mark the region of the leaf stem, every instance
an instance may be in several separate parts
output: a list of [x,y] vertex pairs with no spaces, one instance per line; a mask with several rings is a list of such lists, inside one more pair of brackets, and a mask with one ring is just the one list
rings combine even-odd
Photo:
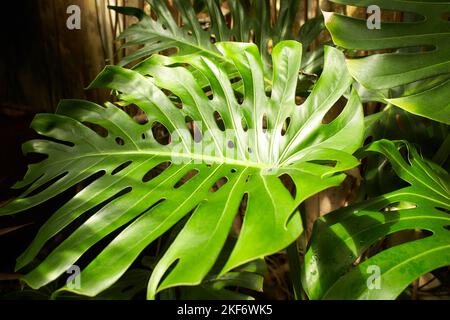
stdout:
[[302,287],[301,280],[301,267],[298,250],[297,245],[297,240],[287,247],[287,253],[289,265],[290,275],[291,280],[293,287],[295,300],[306,300]]

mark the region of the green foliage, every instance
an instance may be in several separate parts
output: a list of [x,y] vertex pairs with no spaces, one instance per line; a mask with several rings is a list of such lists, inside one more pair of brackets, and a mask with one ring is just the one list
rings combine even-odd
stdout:
[[[255,300],[250,294],[257,292],[262,292],[264,278],[267,274],[267,267],[263,259],[249,262],[233,271],[220,276],[213,274],[209,275],[197,286],[186,286],[178,287],[176,291],[171,288],[161,293],[161,299],[216,300],[216,299],[237,300]],[[64,290],[64,288],[58,290],[58,282],[53,282],[36,290],[26,286],[18,290],[3,295],[1,299],[10,300],[123,300],[131,300],[144,298],[148,281],[157,261],[154,257],[144,256],[139,267],[133,267],[126,271],[124,275],[112,285],[104,291],[93,297],[88,297],[76,294],[72,292]],[[241,292],[244,288],[246,292]]]
[[253,296],[234,290],[230,290],[233,288],[242,288],[257,292],[262,292],[264,277],[267,273],[265,262],[262,260],[255,260],[244,265],[233,272],[229,272],[221,276],[213,275],[208,277],[198,286],[188,286],[180,288],[180,299],[191,300],[212,300],[216,299],[221,300],[254,300]]
[[[305,257],[305,267],[303,275],[305,289],[311,299],[394,299],[413,281],[423,274],[450,264],[450,215],[450,178],[447,172],[435,164],[421,157],[413,146],[403,141],[394,142],[382,139],[365,148],[365,153],[381,154],[388,158],[397,175],[410,185],[403,188],[339,210],[320,219],[316,223],[310,247]],[[394,246],[364,260],[354,266],[355,261],[374,244],[385,237],[399,231],[416,229],[432,232],[430,236]],[[369,266],[377,266],[381,272],[379,289],[370,289],[367,283]],[[407,151],[404,158],[402,151]]]
[[[124,48],[135,48],[116,66],[107,66],[89,87],[112,89],[115,103],[106,102],[104,106],[82,100],[63,100],[55,114],[38,114],[31,125],[44,138],[27,142],[22,151],[47,156],[40,162],[31,164],[25,177],[13,187],[24,193],[0,209],[0,216],[19,213],[43,203],[77,185],[79,191],[45,222],[28,248],[17,260],[16,271],[24,272],[22,279],[30,288],[9,297],[68,299],[133,299],[146,293],[148,299],[249,299],[262,290],[267,269],[263,258],[286,248],[295,298],[308,294],[309,299],[395,299],[415,278],[450,264],[450,178],[448,173],[450,142],[448,127],[450,120],[450,56],[448,15],[450,2],[331,0],[335,3],[360,6],[377,5],[384,9],[404,11],[404,22],[383,22],[381,30],[368,30],[366,21],[326,12],[326,24],[336,45],[346,49],[348,60],[340,50],[320,45],[313,51],[307,49],[324,27],[322,16],[309,21],[296,32],[295,23],[299,0],[283,0],[273,17],[273,1],[228,0],[229,14],[223,14],[220,0],[173,0],[174,8],[181,14],[181,24],[173,18],[167,1],[147,0],[151,6],[150,16],[135,7],[110,7],[120,13],[137,17],[139,22],[129,27],[119,37],[125,41]],[[359,201],[317,220],[304,259],[299,259],[298,240],[303,230],[302,219],[309,219],[307,211],[300,217],[299,206],[308,198],[325,189],[342,184],[346,171],[360,164],[353,154],[357,151],[364,164]],[[421,237],[380,251],[377,245],[392,234],[413,229]],[[64,273],[74,264],[82,264],[80,288],[64,286]],[[364,118],[361,102],[374,101],[390,103],[383,111]],[[381,271],[380,288],[371,288],[368,282],[373,266]],[[331,122],[323,121],[338,109],[332,108],[344,95],[348,102]],[[43,256],[43,250],[58,235],[64,239]],[[122,110],[128,107],[139,111],[139,121]],[[356,57],[357,51],[370,50],[367,57]],[[359,150],[366,138],[375,142]],[[295,103],[298,97],[307,98],[300,106]],[[209,19],[198,21],[200,12]],[[420,145],[423,157],[413,145]],[[133,64],[132,70],[120,67]]]
[[[450,154],[450,148],[449,144],[450,140],[449,129],[447,125],[424,118],[413,114],[392,105],[389,105],[381,111],[365,118],[365,140],[370,138],[373,142],[381,139],[398,140],[404,139],[413,144],[420,146],[421,154],[425,157],[440,165],[445,169],[448,170],[450,162],[448,158]],[[381,154],[374,154],[366,158],[366,165],[363,171],[364,181],[362,188],[367,195],[374,196],[389,192],[404,186],[405,182],[398,178],[395,172],[393,171],[389,161]]]
[[[366,88],[377,92],[383,95],[386,102],[393,104],[412,113],[445,123],[450,125],[450,25],[445,14],[450,12],[450,1],[434,1],[366,0],[361,1],[349,0],[332,0],[333,3],[365,7],[376,4],[382,9],[400,11],[404,13],[404,22],[381,22],[381,29],[370,30],[367,26],[365,20],[348,17],[335,13],[326,13],[326,25],[331,34],[335,44],[344,48],[352,50],[388,50],[387,53],[375,54],[362,58],[348,59],[347,64],[353,77]],[[395,48],[394,52],[388,51]]]
[[[78,294],[94,296],[111,286],[121,277],[146,247],[166,232],[184,217],[188,219],[155,267],[149,281],[147,295],[151,299],[162,290],[177,286],[198,285],[203,281],[217,261],[240,207],[245,204],[243,224],[234,247],[216,276],[221,277],[239,266],[283,249],[298,238],[302,231],[302,223],[296,207],[305,199],[326,188],[339,185],[346,176],[342,172],[359,164],[351,154],[361,146],[363,137],[363,113],[359,99],[353,90],[345,108],[331,123],[322,124],[323,117],[351,85],[352,79],[346,69],[342,53],[332,47],[326,47],[324,71],[307,100],[300,106],[295,105],[295,91],[301,63],[302,45],[294,41],[283,41],[274,47],[272,54],[273,66],[271,97],[265,94],[263,61],[256,45],[252,44],[225,42],[217,44],[217,51],[235,67],[243,86],[242,94],[234,90],[224,66],[203,55],[193,54],[183,58],[183,66],[179,65],[179,57],[153,56],[132,70],[108,65],[90,87],[107,87],[118,93],[119,105],[133,104],[145,112],[148,122],[140,125],[114,104],[108,103],[103,107],[87,101],[67,100],[61,102],[56,114],[39,114],[31,125],[37,132],[52,140],[34,140],[24,144],[24,151],[48,155],[45,160],[31,165],[24,179],[16,184],[15,188],[29,187],[21,196],[0,210],[0,215],[17,213],[42,203],[84,180],[87,185],[62,207],[43,225],[33,242],[17,261],[18,270],[30,265],[46,242],[82,216],[83,222],[36,267],[24,276],[23,280],[33,288],[39,288],[55,280],[82,257],[89,249],[110,234],[116,232],[113,240],[82,270],[81,289],[62,288]],[[170,138],[166,141],[157,141],[153,133],[156,128],[162,128]],[[295,189],[291,193],[281,181],[284,176],[289,176]],[[201,87],[206,79],[213,95],[208,96]],[[102,129],[94,132],[92,125]]]
[[[190,0],[175,0],[174,5],[180,14],[182,21],[181,28],[171,14],[166,1],[154,0],[147,0],[156,18],[146,15],[142,10],[135,8],[110,6],[110,8],[120,13],[137,17],[140,21],[127,29],[120,35],[119,39],[125,39],[124,48],[134,47],[139,49],[122,59],[119,65],[124,65],[155,53],[170,49],[176,49],[175,55],[180,56],[199,54],[207,57],[216,63],[223,62],[223,57],[212,43],[225,41],[248,42],[256,43],[263,57],[264,67],[270,67],[270,49],[282,40],[296,40],[301,42],[304,46],[307,57],[304,61],[303,69],[308,72],[312,72],[323,63],[323,49],[311,53],[306,53],[306,49],[324,28],[323,18],[319,17],[308,21],[298,32],[293,32],[300,1],[296,0],[281,1],[279,10],[276,19],[271,18],[271,6],[269,0],[237,0],[227,1],[231,11],[227,16],[221,11],[221,0],[206,0],[206,9],[210,21],[208,23],[209,27],[205,30],[197,19],[197,13]],[[168,55],[171,51],[166,51]]]

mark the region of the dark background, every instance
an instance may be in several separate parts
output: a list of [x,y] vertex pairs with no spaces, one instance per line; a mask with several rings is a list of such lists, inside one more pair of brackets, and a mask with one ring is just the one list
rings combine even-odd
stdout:
[[[120,32],[120,28],[112,23],[111,16],[106,8],[108,0],[21,0],[17,1],[1,1],[0,33],[3,44],[0,50],[0,135],[1,139],[0,158],[0,206],[19,193],[10,189],[14,182],[21,179],[25,173],[28,162],[37,160],[22,155],[21,146],[23,142],[39,136],[29,127],[35,114],[43,112],[54,112],[60,99],[69,98],[87,99],[101,104],[108,99],[109,94],[107,90],[84,90],[106,64],[116,63],[118,56],[113,53],[117,49],[113,34]],[[73,190],[45,204],[14,216],[0,217],[0,294],[7,292],[18,285],[14,271],[15,258],[23,251],[33,238],[42,222],[46,220]],[[65,25],[69,16],[66,12],[68,6],[73,4],[79,5],[81,9],[81,30],[69,30]],[[140,0],[131,0],[127,5],[135,5]]]

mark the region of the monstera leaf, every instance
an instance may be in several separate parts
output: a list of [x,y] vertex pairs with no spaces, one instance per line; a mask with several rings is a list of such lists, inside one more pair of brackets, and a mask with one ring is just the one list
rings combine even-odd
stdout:
[[185,300],[254,300],[254,297],[242,292],[237,291],[236,288],[241,288],[253,291],[254,292],[262,292],[263,288],[264,275],[267,275],[267,266],[263,260],[255,260],[240,267],[235,271],[227,273],[221,276],[213,275],[205,278],[202,283],[198,286],[180,287],[180,299]]
[[206,0],[206,6],[209,19],[209,30],[204,30],[199,21],[194,7],[189,0],[175,0],[173,3],[183,19],[181,28],[171,15],[166,1],[156,0],[147,0],[156,18],[147,15],[139,8],[110,6],[110,8],[120,13],[137,17],[140,21],[124,31],[118,39],[126,39],[125,48],[134,47],[139,48],[124,58],[119,64],[124,65],[167,49],[177,49],[175,54],[181,56],[194,54],[201,54],[216,62],[226,63],[223,58],[212,43],[212,39],[217,42],[224,41],[255,42],[258,46],[266,64],[270,66],[269,46],[275,45],[282,40],[297,40],[302,42],[305,47],[304,54],[308,55],[302,68],[309,73],[314,72],[323,62],[323,50],[319,49],[311,53],[306,52],[307,47],[319,34],[324,28],[323,17],[314,18],[303,25],[299,32],[293,33],[296,15],[299,7],[300,0],[287,0],[281,2],[275,22],[272,23],[270,10],[271,6],[269,0],[253,0],[247,1],[239,0],[227,1],[230,8],[230,18],[221,11],[221,0]]
[[[417,151],[408,142],[381,140],[368,145],[366,152],[381,154],[387,157],[398,176],[409,184],[409,186],[351,206],[321,218],[315,226],[311,245],[305,257],[304,283],[307,293],[311,299],[394,299],[411,283],[423,274],[450,264],[450,177],[447,172],[435,164],[420,157]],[[399,231],[420,229],[430,232],[430,236],[394,246],[378,253],[354,266],[355,260],[372,245],[388,235]],[[380,271],[379,278],[372,283],[370,278],[375,269]],[[406,146],[408,152],[405,160],[400,151]],[[378,281],[379,287],[373,286]]]
[[[357,19],[334,13],[323,13],[326,17],[326,26],[330,32],[335,43],[344,48],[354,50],[369,50],[400,49],[394,52],[372,55],[347,61],[349,69],[353,77],[367,89],[378,91],[383,94],[386,101],[415,114],[448,124],[450,124],[450,25],[449,21],[450,1],[433,1],[367,0],[360,1],[350,0],[330,0],[334,3],[364,7],[376,5],[385,10],[394,10],[403,12],[406,17],[412,17],[412,21],[394,22],[381,22],[381,29],[369,29],[365,20]],[[402,85],[400,92],[396,89]],[[393,88],[397,90],[387,90]]]
[[[225,42],[217,44],[218,51],[231,61],[238,72],[244,87],[243,95],[235,92],[225,70],[205,56],[192,56],[181,64],[169,57],[154,56],[132,70],[109,65],[90,86],[110,88],[117,92],[120,105],[134,104],[145,112],[148,122],[141,125],[119,108],[108,102],[104,107],[86,101],[70,100],[61,102],[56,114],[40,114],[33,120],[32,128],[52,140],[34,140],[24,144],[24,151],[48,155],[47,159],[31,166],[23,181],[16,183],[15,188],[29,187],[24,194],[0,210],[1,215],[16,213],[38,205],[80,182],[86,186],[55,213],[42,227],[33,242],[17,261],[17,270],[27,266],[36,256],[47,241],[80,217],[86,220],[77,228],[36,267],[22,278],[33,288],[38,288],[56,279],[98,242],[116,230],[115,238],[81,271],[81,288],[71,290],[79,294],[93,296],[115,283],[145,248],[184,217],[189,218],[156,266],[149,281],[148,298],[154,298],[156,293],[169,287],[200,284],[213,266],[222,248],[240,208],[244,215],[237,242],[220,271],[219,276],[244,263],[275,253],[292,243],[302,232],[301,218],[296,209],[303,200],[328,187],[339,185],[346,176],[342,172],[359,164],[351,154],[361,146],[363,135],[363,120],[362,107],[355,92],[351,95],[345,108],[332,122],[324,124],[322,119],[353,82],[339,50],[327,47],[324,72],[307,100],[300,106],[295,104],[296,81],[301,62],[302,45],[294,40],[278,43],[273,50],[273,88],[269,98],[264,89],[262,59],[255,44]],[[210,84],[212,95],[207,96],[190,71],[193,67],[200,71]],[[169,138],[165,140],[156,139],[153,133],[161,129]],[[286,180],[291,181],[296,188],[288,190]]]
[[[398,140],[404,139],[411,143],[421,146],[421,154],[448,170],[447,160],[450,155],[450,137],[449,126],[413,114],[392,105],[389,105],[380,112],[365,117],[365,141],[370,138],[373,142],[381,139]],[[364,182],[363,186],[365,193],[371,196],[375,196],[395,190],[405,185],[405,182],[398,178],[386,158],[381,154],[377,155],[372,155],[366,159],[366,165],[364,171]]]

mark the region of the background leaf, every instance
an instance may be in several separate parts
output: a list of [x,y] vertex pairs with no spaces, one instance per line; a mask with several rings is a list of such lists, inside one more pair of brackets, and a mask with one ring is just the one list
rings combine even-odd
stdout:
[[[363,7],[377,5],[383,10],[392,10],[404,12],[404,22],[381,22],[381,29],[368,29],[366,20],[352,18],[336,13],[326,13],[326,26],[330,32],[335,44],[349,50],[388,50],[383,53],[374,54],[363,58],[348,59],[347,63],[352,76],[367,89],[379,91],[389,89],[389,93],[384,97],[386,102],[393,104],[408,111],[450,125],[450,26],[446,13],[450,12],[450,2],[446,1],[431,2],[427,1],[371,0],[356,1],[352,0],[332,0],[333,3]],[[401,87],[400,93],[392,89]]]
[[[311,299],[394,299],[414,280],[426,273],[450,264],[450,234],[449,230],[450,190],[450,179],[447,172],[433,163],[420,157],[416,150],[406,142],[393,142],[386,140],[380,140],[368,146],[365,152],[382,154],[388,158],[398,176],[409,184],[409,186],[339,210],[322,218],[316,223],[310,247],[305,257],[305,267],[303,277],[306,292]],[[375,243],[386,236],[402,230],[417,230],[424,230],[432,235],[425,233],[418,239],[391,247],[355,264],[355,261]],[[380,288],[370,289],[368,283],[370,266],[376,266],[380,271]],[[406,146],[408,152],[405,160],[398,149]]]

